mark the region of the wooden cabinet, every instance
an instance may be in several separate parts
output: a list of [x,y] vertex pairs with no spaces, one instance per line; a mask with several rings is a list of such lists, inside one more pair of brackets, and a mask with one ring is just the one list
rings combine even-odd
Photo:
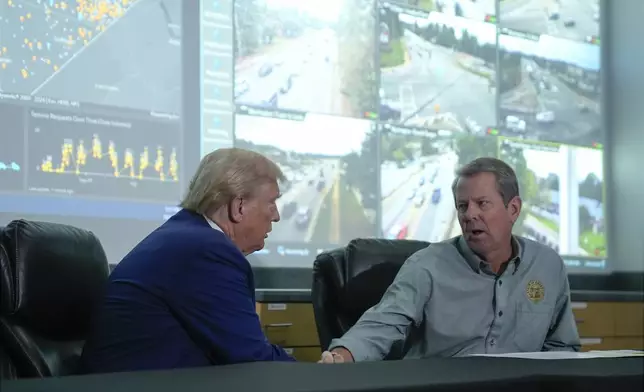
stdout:
[[[572,307],[584,351],[593,350],[644,349],[644,303],[638,302],[573,302]],[[270,341],[283,347],[299,361],[312,362],[319,360],[321,352],[312,305],[308,303],[256,303],[256,309],[264,332]]]
[[270,342],[282,346],[298,360],[306,362],[314,362],[319,360],[321,353],[320,346],[312,305],[309,303],[256,303],[256,309],[263,329]]
[[583,351],[594,350],[606,350],[635,349],[644,350],[644,303],[638,302],[573,302],[572,306],[580,337],[582,341],[582,347]]

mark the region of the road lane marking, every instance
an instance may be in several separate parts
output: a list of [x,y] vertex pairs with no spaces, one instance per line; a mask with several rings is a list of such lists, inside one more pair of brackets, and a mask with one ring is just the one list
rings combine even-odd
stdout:
[[114,19],[111,24],[107,25],[100,34],[99,34],[86,45],[83,46],[73,55],[64,63],[60,66],[58,70],[45,79],[42,83],[31,92],[31,95],[35,95],[47,84],[57,75],[61,73],[71,62],[83,53],[86,49],[95,44],[97,40],[104,36],[110,29],[125,18],[127,14],[131,12],[132,9],[145,2],[141,1],[137,1],[132,3],[129,7],[124,10],[122,15],[118,19]]
[[[312,208],[313,213],[305,238],[305,242],[310,242],[312,238],[315,231],[321,210],[322,207],[331,189],[331,186],[326,186],[321,192],[321,196],[316,206],[316,208]],[[336,167],[337,168],[341,162],[337,161],[334,164]]]
[[340,174],[337,170],[333,186],[331,220],[329,237],[331,244],[340,244],[340,229],[341,231],[340,222]]

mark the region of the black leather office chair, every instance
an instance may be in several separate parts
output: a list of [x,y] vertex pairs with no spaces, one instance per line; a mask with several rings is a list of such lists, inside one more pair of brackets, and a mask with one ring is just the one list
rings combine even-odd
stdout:
[[365,311],[378,303],[398,272],[405,260],[415,252],[428,246],[429,242],[409,240],[354,239],[345,247],[322,253],[315,259],[313,270],[312,301],[321,347],[326,350],[333,338],[340,337],[353,326]]
[[103,289],[109,274],[108,262],[100,242],[91,232],[65,225],[18,220],[10,223],[0,234],[0,271],[1,275],[0,310],[0,341],[2,361],[2,378],[44,377],[74,374],[93,312],[101,298]]

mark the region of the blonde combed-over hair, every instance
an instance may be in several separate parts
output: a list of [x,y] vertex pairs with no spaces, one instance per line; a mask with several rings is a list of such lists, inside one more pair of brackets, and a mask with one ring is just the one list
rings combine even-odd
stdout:
[[250,197],[259,186],[271,182],[282,182],[285,178],[283,172],[276,163],[259,153],[239,148],[227,148],[215,150],[202,159],[198,168],[190,183],[187,193],[180,206],[185,209],[201,214],[217,210],[237,197]]

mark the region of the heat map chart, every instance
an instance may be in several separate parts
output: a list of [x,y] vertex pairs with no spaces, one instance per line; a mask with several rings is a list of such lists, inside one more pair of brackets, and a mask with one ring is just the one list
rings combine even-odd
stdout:
[[168,113],[179,113],[181,89],[181,2],[172,0],[3,0],[0,5],[0,91],[67,99],[84,103],[152,110]]
[[163,123],[153,124],[103,118],[91,115],[77,116],[32,110],[29,115],[29,155],[31,159],[28,178],[28,187],[30,191],[64,194],[80,194],[104,197],[166,201],[177,201],[180,193],[179,163],[179,142],[172,132],[172,128]]

